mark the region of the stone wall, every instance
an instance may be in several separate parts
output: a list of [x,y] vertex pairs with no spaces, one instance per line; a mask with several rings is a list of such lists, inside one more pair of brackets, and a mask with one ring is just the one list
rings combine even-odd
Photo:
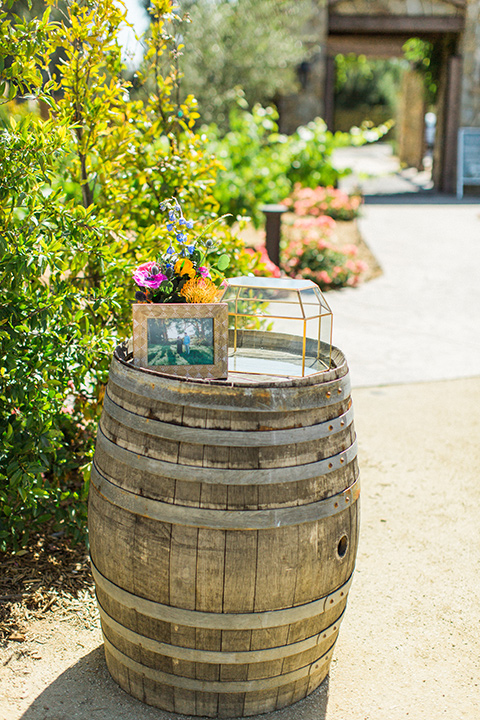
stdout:
[[460,52],[463,57],[463,74],[461,100],[460,125],[466,127],[480,127],[480,0],[468,0],[466,11],[466,25],[460,45]]

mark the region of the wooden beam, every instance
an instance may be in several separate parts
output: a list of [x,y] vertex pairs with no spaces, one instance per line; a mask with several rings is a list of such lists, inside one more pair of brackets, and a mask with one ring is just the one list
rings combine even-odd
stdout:
[[387,34],[408,34],[409,36],[450,32],[454,33],[463,31],[465,24],[465,18],[457,15],[447,16],[428,16],[373,15],[350,15],[330,14],[328,25],[329,34],[342,33],[355,34],[376,33]]
[[366,35],[341,34],[337,35],[330,35],[327,39],[327,55],[334,56],[340,53],[344,54],[353,53],[358,55],[362,54],[371,57],[381,58],[404,57],[403,44],[412,36],[407,34],[403,35],[395,35],[383,37],[376,35]]
[[334,131],[334,107],[335,103],[334,99],[335,93],[335,61],[332,53],[327,51],[326,64],[325,83],[324,106],[324,119],[327,125],[327,127],[330,131]]
[[445,102],[445,132],[443,140],[443,156],[441,186],[441,190],[447,193],[455,194],[456,186],[457,146],[460,112],[460,99],[462,76],[462,59],[459,55],[448,58],[447,75],[447,88]]

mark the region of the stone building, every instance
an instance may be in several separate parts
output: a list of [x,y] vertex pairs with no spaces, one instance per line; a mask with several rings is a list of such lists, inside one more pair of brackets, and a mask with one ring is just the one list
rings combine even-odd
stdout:
[[[283,99],[280,107],[284,131],[289,131],[317,116],[324,117],[330,128],[333,124],[334,102],[334,58],[339,53],[353,53],[385,58],[403,56],[402,46],[409,38],[418,37],[435,43],[441,54],[441,72],[437,105],[437,128],[434,152],[434,182],[438,190],[454,193],[456,180],[457,135],[459,127],[480,127],[480,0],[314,0],[316,20],[314,30],[316,50],[314,57],[301,71],[302,90],[295,97]],[[415,165],[415,159],[423,150],[423,117],[422,90],[413,73],[404,80],[402,122],[408,127],[407,144],[403,151],[410,164]]]

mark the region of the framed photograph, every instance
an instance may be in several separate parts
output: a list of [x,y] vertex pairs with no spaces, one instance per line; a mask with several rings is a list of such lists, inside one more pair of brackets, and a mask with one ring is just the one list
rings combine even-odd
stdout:
[[142,303],[133,305],[133,343],[134,365],[178,376],[197,378],[225,378],[227,374],[228,327],[228,312],[226,303],[207,303],[163,304]]

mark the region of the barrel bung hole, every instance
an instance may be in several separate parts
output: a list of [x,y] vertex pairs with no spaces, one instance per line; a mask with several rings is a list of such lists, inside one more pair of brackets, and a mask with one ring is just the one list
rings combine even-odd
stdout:
[[343,535],[340,539],[338,543],[337,550],[337,554],[339,558],[343,558],[346,554],[348,547],[348,539],[347,535]]

